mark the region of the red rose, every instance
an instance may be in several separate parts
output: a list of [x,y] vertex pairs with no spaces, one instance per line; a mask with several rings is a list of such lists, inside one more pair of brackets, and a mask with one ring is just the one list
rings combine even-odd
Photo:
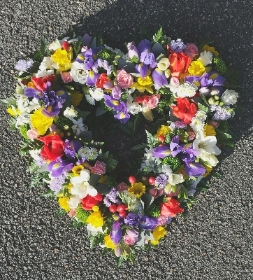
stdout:
[[170,67],[171,75],[177,77],[179,77],[181,73],[185,73],[187,70],[191,62],[191,58],[186,55],[185,53],[181,52],[179,53],[175,52],[171,52],[170,56],[169,54]]
[[53,161],[60,157],[64,154],[64,149],[65,145],[61,138],[56,134],[52,135],[48,135],[43,137],[41,137],[37,139],[44,143],[44,147],[42,148],[41,153],[40,153],[43,159]]
[[167,197],[167,202],[163,203],[163,201],[160,206],[161,214],[161,215],[169,217],[176,217],[177,215],[178,214],[184,212],[184,209],[180,207],[180,202],[175,199],[171,197]]
[[197,105],[193,102],[189,102],[191,101],[187,98],[177,98],[176,100],[177,102],[177,106],[172,106],[172,114],[183,121],[186,124],[190,124],[191,120],[195,115],[198,109]]
[[99,193],[97,195],[93,197],[89,195],[88,195],[84,198],[82,200],[82,205],[83,209],[88,210],[92,210],[92,207],[98,204],[103,200],[103,196]]
[[38,77],[32,77],[31,79],[35,86],[38,90],[43,91],[47,88],[47,82],[48,82],[52,83],[55,78],[55,75],[49,75],[51,76],[47,76],[36,78]]
[[102,73],[99,77],[96,82],[96,87],[100,88],[104,88],[106,83],[110,82],[110,80],[106,74],[104,73]]

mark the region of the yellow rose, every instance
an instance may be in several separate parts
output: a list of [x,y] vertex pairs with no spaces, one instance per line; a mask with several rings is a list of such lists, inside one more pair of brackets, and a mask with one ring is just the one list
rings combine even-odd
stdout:
[[54,120],[52,117],[48,117],[43,114],[42,111],[44,109],[38,109],[30,116],[31,122],[32,127],[36,129],[39,135],[44,135],[48,129],[53,123],[53,119]]

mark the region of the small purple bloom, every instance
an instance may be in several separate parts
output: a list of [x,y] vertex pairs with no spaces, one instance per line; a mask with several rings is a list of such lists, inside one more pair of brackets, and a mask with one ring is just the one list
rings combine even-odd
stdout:
[[145,51],[141,53],[140,60],[143,64],[151,66],[149,67],[151,68],[155,68],[157,64],[156,61],[155,57],[153,53],[147,50],[145,50]]
[[179,145],[179,136],[177,135],[173,137],[171,142],[170,144],[171,156],[175,157],[175,156],[183,151],[183,147],[182,149],[181,145]]
[[122,231],[121,226],[122,222],[120,221],[115,221],[112,226],[112,230],[110,234],[110,236],[112,240],[115,243],[113,244],[117,244],[121,241],[122,235]]
[[152,72],[152,78],[154,82],[154,86],[156,90],[158,90],[162,87],[168,85],[168,81],[163,71],[162,71],[157,68]]
[[146,65],[142,63],[138,64],[135,66],[135,69],[139,72],[142,77],[143,78],[147,76],[149,70],[147,65]]
[[169,147],[167,146],[162,146],[164,145],[160,146],[159,146],[154,149],[153,150],[152,155],[157,158],[164,158],[171,155],[171,151]]
[[148,50],[150,53],[152,46],[152,45],[150,41],[145,39],[143,40],[139,43],[137,49],[138,47],[138,52],[141,53]]
[[177,52],[182,52],[186,47],[187,46],[183,43],[182,39],[178,39],[176,40],[172,40],[171,42],[171,46],[170,46],[172,51]]
[[132,59],[133,57],[137,57],[135,58],[139,59],[139,56],[138,51],[134,43],[135,42],[131,42],[127,44],[128,54],[129,58]]
[[91,69],[89,72],[88,70],[88,74],[87,78],[86,83],[89,87],[95,86],[97,80],[100,75],[99,73],[94,73]]
[[104,94],[105,104],[108,107],[114,110],[114,111],[118,111],[120,112],[123,108],[124,105],[122,104],[125,102],[122,102],[113,98],[109,95]]
[[124,223],[132,227],[138,227],[139,225],[140,219],[140,215],[139,215],[135,213],[130,212],[124,219]]
[[203,175],[206,171],[206,170],[201,164],[194,162],[189,162],[185,161],[184,167],[185,165],[185,171],[188,176],[192,176],[197,177]]
[[176,122],[172,122],[170,126],[172,129],[178,128],[182,129],[186,129],[187,128],[187,124],[186,124],[182,121],[174,121]]
[[29,61],[23,60],[19,60],[15,66],[15,69],[19,71],[26,71],[30,68],[31,68],[34,62],[33,60],[27,60]]
[[106,206],[106,207],[110,207],[110,206],[112,203],[117,204],[121,203],[120,202],[119,198],[118,197],[118,191],[114,188],[112,188],[108,194],[106,194],[105,198],[104,196],[104,201],[103,201]]
[[119,119],[121,123],[125,124],[130,118],[130,114],[126,113],[122,111],[123,112],[120,112],[114,115],[114,118],[118,119],[118,121]]
[[158,223],[158,219],[156,218],[154,218],[146,216],[142,216],[140,220],[140,225],[138,226],[142,229],[149,230],[153,230],[157,227]]
[[42,93],[38,90],[33,88],[27,87],[24,89],[24,94],[29,98],[36,98],[38,99],[42,97]]
[[210,107],[210,111],[215,113],[212,118],[213,120],[217,121],[222,120],[226,120],[234,116],[234,112],[231,112],[227,111],[231,108],[228,106],[226,106],[222,107],[218,105],[211,105]]
[[157,176],[155,180],[155,186],[160,187],[158,188],[163,188],[167,185],[168,181],[168,178],[166,174],[161,174]]
[[65,154],[71,162],[75,162],[76,160],[76,154],[78,151],[83,145],[81,141],[74,139],[76,140],[67,140],[69,139],[65,140],[65,147],[64,152]]
[[121,88],[119,86],[115,86],[114,88],[113,86],[112,93],[111,94],[113,98],[119,100],[122,94]]
[[60,176],[52,178],[49,184],[49,188],[57,194],[62,188],[64,183],[65,183],[66,175],[67,177],[67,172],[63,172]]

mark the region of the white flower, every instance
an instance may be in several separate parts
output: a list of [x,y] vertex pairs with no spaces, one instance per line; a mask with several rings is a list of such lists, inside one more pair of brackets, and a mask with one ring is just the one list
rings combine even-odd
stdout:
[[88,195],[92,196],[96,196],[97,195],[97,191],[93,186],[89,184],[90,175],[90,171],[86,169],[85,169],[81,171],[79,176],[72,177],[70,181],[73,186],[72,187],[70,191],[71,193],[72,194],[80,198],[81,199],[87,196]]
[[169,67],[170,63],[168,58],[163,58],[161,59],[160,59],[157,65],[158,69],[162,71],[164,71]]
[[173,174],[172,170],[169,165],[162,165],[161,172],[166,174],[168,177],[168,183],[172,185],[173,186],[174,186],[183,182],[184,182],[184,179],[182,174]]
[[72,104],[71,107],[67,107],[63,113],[63,115],[67,118],[71,120],[79,115],[78,114],[78,113],[74,108]]
[[193,118],[192,119],[190,125],[194,131],[195,133],[199,131],[199,130],[203,130],[204,125],[204,121],[200,118],[195,117]]
[[41,150],[42,149],[39,149],[35,150],[30,150],[29,152],[31,156],[34,160],[40,160],[41,158],[40,154]]
[[39,70],[35,76],[38,78],[52,75],[54,74],[54,70]]
[[83,64],[80,63],[76,61],[72,63],[71,68],[70,74],[75,82],[79,82],[81,84],[85,84],[87,79],[88,71],[83,68]]
[[208,163],[209,165],[214,166],[218,163],[218,159],[214,156],[217,155],[221,154],[221,150],[216,146],[217,142],[217,140],[215,136],[204,136],[204,130],[197,132],[195,140],[193,142],[193,149],[200,152],[199,153],[198,158],[202,159],[203,161]]
[[207,117],[206,113],[203,111],[200,110],[198,111],[197,112],[195,116],[195,117],[201,119],[199,120],[205,121]]
[[187,97],[193,97],[196,93],[197,87],[193,84],[187,83],[187,82],[185,83],[180,85],[174,88],[172,88],[175,98],[176,97],[182,98]]
[[37,72],[36,77],[42,77],[50,75],[53,75],[54,73],[54,69],[58,68],[57,67],[56,64],[54,64],[51,57],[44,57],[42,62],[41,63],[39,67],[39,71]]
[[83,124],[83,120],[84,119],[80,118],[77,120],[72,119],[72,121],[74,124],[72,127],[72,128],[76,133],[78,135],[83,131],[87,131],[87,127]]
[[98,101],[102,100],[104,95],[104,91],[100,88],[93,88],[95,89],[90,88],[89,91],[89,93],[93,99],[94,98],[97,102]]
[[201,52],[200,55],[199,59],[202,63],[204,66],[208,66],[207,65],[212,63],[213,55],[210,51],[203,51],[205,52]]
[[94,236],[98,234],[99,233],[104,233],[104,232],[102,228],[103,227],[97,227],[97,228],[91,225],[92,224],[87,224],[87,227],[88,235],[92,235]]
[[136,102],[133,102],[133,98],[130,94],[127,101],[127,110],[130,114],[134,115],[137,114],[142,111],[142,107]]
[[52,43],[48,45],[48,49],[51,50],[55,51],[56,50],[60,48],[61,48],[61,44],[59,40],[58,39],[52,42]]
[[222,94],[221,98],[222,102],[224,102],[225,105],[232,105],[236,104],[238,96],[238,93],[236,91],[232,90],[227,90]]
[[77,196],[71,196],[68,202],[68,206],[72,209],[76,209],[81,201],[81,199]]
[[92,105],[95,105],[95,99],[91,96],[89,94],[85,94],[85,97],[88,103]]
[[22,114],[17,117],[15,127],[18,128],[19,126],[23,126],[25,124],[30,124],[30,114],[24,114],[26,113]]
[[170,84],[168,86],[170,89],[172,93],[176,93],[177,89],[180,84],[179,80],[175,77],[172,77],[170,80]]

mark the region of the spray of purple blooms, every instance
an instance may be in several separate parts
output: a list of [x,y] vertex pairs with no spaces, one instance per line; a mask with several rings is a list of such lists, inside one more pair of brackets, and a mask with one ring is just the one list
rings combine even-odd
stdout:
[[120,199],[118,197],[118,191],[114,188],[112,188],[108,194],[106,194],[103,201],[106,206],[106,207],[110,207],[110,206],[112,203],[119,204],[121,203]]
[[210,111],[215,113],[212,118],[212,119],[216,121],[223,120],[227,120],[232,117],[234,116],[234,111],[230,112],[231,110],[232,109],[228,106],[224,106],[222,107],[218,105],[211,105],[210,107]]

